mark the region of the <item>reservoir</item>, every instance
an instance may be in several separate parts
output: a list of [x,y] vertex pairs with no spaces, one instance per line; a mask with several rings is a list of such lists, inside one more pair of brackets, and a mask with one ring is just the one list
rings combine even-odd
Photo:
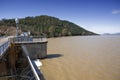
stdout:
[[70,37],[52,38],[48,39],[48,49],[47,54],[48,52],[47,58],[42,60],[43,66],[42,65],[42,70],[43,74],[46,79],[47,80],[120,80],[120,36],[76,36],[74,37]]

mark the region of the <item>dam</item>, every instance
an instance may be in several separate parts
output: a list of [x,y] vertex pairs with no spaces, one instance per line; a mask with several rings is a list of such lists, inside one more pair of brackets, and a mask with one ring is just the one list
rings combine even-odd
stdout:
[[42,72],[40,70],[40,66],[42,65],[40,61],[40,59],[45,58],[47,55],[47,41],[46,37],[42,36],[38,37],[24,36],[13,36],[11,37],[6,37],[1,39],[0,42],[0,80],[45,80],[43,74],[42,76]]

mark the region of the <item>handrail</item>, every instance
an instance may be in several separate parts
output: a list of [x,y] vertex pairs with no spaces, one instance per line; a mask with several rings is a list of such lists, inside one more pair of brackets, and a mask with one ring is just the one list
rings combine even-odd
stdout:
[[28,42],[32,42],[33,40],[33,38],[32,37],[24,36],[26,37],[23,36],[19,36],[21,37],[17,37],[9,38],[9,40],[11,43],[16,42],[26,42],[24,41]]
[[39,78],[38,74],[33,65],[28,54],[29,54],[25,46],[22,46],[22,48],[24,52],[25,53],[28,60],[31,68],[36,79],[36,80],[40,80],[40,76]]
[[0,56],[7,50],[10,44],[8,40],[7,42],[6,42],[1,45],[0,46]]
[[29,56],[27,56],[29,62],[32,70],[35,76],[36,80],[40,80],[40,79],[32,63]]
[[26,43],[33,42],[46,42],[47,40],[48,39],[44,36],[34,37],[36,36],[31,37],[33,36],[19,36],[17,37],[9,38],[9,40],[11,43],[15,43],[26,42]]

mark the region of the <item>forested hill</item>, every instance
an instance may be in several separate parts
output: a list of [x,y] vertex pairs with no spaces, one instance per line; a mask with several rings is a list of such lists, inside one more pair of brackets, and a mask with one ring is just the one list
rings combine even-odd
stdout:
[[[39,34],[44,33],[48,36],[46,37],[54,37],[65,36],[69,36],[84,35],[95,35],[95,33],[88,31],[77,25],[71,22],[63,20],[61,20],[57,18],[49,16],[43,15],[44,16],[28,17],[19,19],[19,32],[24,31],[25,31],[25,32],[29,30],[32,34],[33,35],[41,35]],[[2,19],[0,22],[0,35],[11,35],[15,34],[15,23],[14,19]]]

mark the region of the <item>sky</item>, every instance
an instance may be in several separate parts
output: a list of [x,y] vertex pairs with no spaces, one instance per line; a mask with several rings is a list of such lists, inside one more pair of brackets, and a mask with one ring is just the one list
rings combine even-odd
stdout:
[[120,0],[0,0],[0,19],[7,18],[5,19],[18,18],[23,18],[28,16],[32,16],[47,15],[56,17],[62,20],[67,20],[76,24],[86,29],[87,30],[100,34],[107,33],[116,33],[120,32]]

